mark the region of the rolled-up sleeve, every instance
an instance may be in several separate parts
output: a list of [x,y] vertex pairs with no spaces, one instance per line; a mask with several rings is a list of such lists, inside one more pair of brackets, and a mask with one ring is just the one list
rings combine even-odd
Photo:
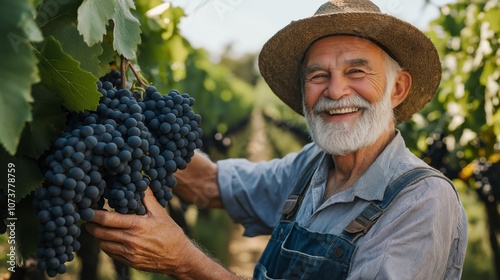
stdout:
[[242,224],[245,227],[244,236],[254,236],[267,234],[271,233],[280,216],[280,211],[286,198],[293,188],[298,178],[297,177],[310,159],[317,149],[313,145],[309,144],[304,147],[299,153],[292,153],[287,155],[281,159],[276,159],[256,163],[243,159],[230,159],[218,161],[218,182],[223,203],[225,208],[234,222]]

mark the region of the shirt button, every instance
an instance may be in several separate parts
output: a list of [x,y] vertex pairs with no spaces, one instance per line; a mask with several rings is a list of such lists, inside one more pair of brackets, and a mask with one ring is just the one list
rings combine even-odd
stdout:
[[342,248],[338,247],[337,247],[334,252],[334,255],[338,258],[342,257],[344,253],[344,250]]
[[281,228],[279,231],[278,235],[280,238],[283,232],[283,229]]

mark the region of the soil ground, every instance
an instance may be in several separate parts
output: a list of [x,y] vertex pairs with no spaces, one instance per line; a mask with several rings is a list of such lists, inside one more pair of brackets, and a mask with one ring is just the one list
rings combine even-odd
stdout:
[[[229,267],[232,271],[239,275],[251,277],[252,276],[255,265],[259,259],[269,239],[269,236],[261,236],[249,238],[243,236],[243,226],[235,226],[235,229],[232,234],[229,249],[230,258]],[[253,133],[248,146],[248,159],[251,161],[256,162],[269,159],[269,155],[270,153],[268,139],[264,128],[265,124],[261,112],[258,110],[254,110],[252,117],[252,129]]]

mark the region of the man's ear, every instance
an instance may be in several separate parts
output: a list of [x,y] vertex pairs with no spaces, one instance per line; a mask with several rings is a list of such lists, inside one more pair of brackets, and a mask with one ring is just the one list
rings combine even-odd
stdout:
[[399,73],[394,86],[391,96],[392,108],[394,108],[401,104],[407,96],[410,90],[412,83],[412,79],[411,75],[408,71],[404,70]]

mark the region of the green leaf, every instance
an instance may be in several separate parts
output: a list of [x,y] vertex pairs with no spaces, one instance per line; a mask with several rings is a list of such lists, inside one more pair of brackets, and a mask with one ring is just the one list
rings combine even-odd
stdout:
[[493,116],[493,130],[495,135],[500,135],[500,110],[498,110]]
[[58,0],[45,0],[37,7],[36,22],[40,28],[44,28],[47,24],[62,17],[70,17],[76,20],[78,6],[81,4],[81,0],[66,0],[62,1]]
[[137,47],[141,42],[140,32],[141,33],[139,20],[132,15],[129,9],[136,9],[133,0],[115,0],[116,8],[115,13],[113,17],[114,25],[113,33],[114,37],[113,46],[118,53],[128,59],[132,59],[136,56],[135,54]]
[[84,0],[80,7],[78,9],[78,30],[83,37],[88,46],[92,46],[97,43],[101,42],[103,39],[103,35],[106,34],[106,27],[110,19],[112,19],[115,14],[115,1],[88,0]]
[[80,66],[83,70],[88,71],[96,75],[100,72],[100,62],[98,58],[103,52],[103,49],[99,43],[90,47],[84,42],[83,37],[78,33],[77,27],[72,18],[68,18],[60,17],[52,21],[44,27],[44,33],[48,36],[52,35],[55,39],[61,43],[64,52],[71,56],[74,59],[80,62]]
[[97,77],[101,77],[103,76],[110,71],[110,63],[112,63],[116,58],[116,54],[113,49],[111,45],[106,42],[104,42],[100,44],[103,51],[101,55],[98,58],[100,62],[99,65],[99,69],[100,69],[96,74]]
[[496,34],[500,33],[500,21],[498,20],[500,16],[500,7],[494,7],[496,8],[492,8],[485,12],[484,15],[483,21],[488,23],[489,21],[491,30],[493,30]]
[[37,53],[40,61],[39,67],[42,81],[47,88],[56,92],[63,100],[65,107],[73,111],[94,110],[97,106],[101,95],[97,90],[97,79],[90,73],[81,69],[78,62],[74,60],[71,56],[63,52],[61,44],[52,37],[49,37],[41,52]]
[[52,139],[56,137],[60,136],[65,124],[65,115],[61,109],[62,101],[54,92],[48,90],[40,84],[38,84],[33,87],[33,96],[35,100],[33,107],[33,121],[28,123],[25,128],[22,135],[21,142],[19,146],[18,155],[34,158],[39,158],[44,152],[50,148]]
[[0,27],[3,32],[7,30],[11,31],[14,33],[31,41],[38,41],[42,38],[40,30],[37,28],[35,23],[33,19],[34,11],[31,1],[27,0],[21,0],[17,1],[0,1],[0,21],[2,24]]
[[32,42],[38,42],[43,41],[43,36],[41,31],[38,27],[36,23],[30,18],[29,20],[26,20],[22,26],[22,28],[27,39]]
[[5,189],[6,185],[5,182],[8,182],[8,174],[7,170],[10,169],[14,172],[9,173],[14,180],[9,187],[15,190],[15,201],[18,202],[29,194],[43,183],[44,179],[36,162],[31,159],[19,156],[12,157],[4,150],[0,148],[0,169],[4,171],[0,173],[0,182],[2,182],[1,186]]
[[484,67],[479,80],[481,85],[487,85],[488,81],[488,78],[491,77],[497,68],[497,66],[495,62],[490,59],[486,59],[488,60],[484,60]]
[[30,93],[31,85],[39,81],[38,73],[36,65],[37,61],[29,41],[38,41],[41,37],[40,32],[33,22],[33,8],[28,0],[20,0],[18,1],[0,1],[0,37],[4,39],[0,45],[0,61],[2,61],[2,66],[0,69],[0,75],[2,79],[0,86],[0,142],[11,155],[15,154],[25,122],[31,120],[30,104],[33,100]]
[[[169,40],[165,42],[165,46],[168,47],[167,51],[169,52],[171,60],[171,64],[180,65],[184,65],[185,62],[189,54],[189,48],[188,48],[184,38],[178,34],[174,34],[176,35],[171,36]],[[184,67],[178,67],[177,69],[173,69],[173,75],[175,80],[180,80],[186,78],[186,71]]]

